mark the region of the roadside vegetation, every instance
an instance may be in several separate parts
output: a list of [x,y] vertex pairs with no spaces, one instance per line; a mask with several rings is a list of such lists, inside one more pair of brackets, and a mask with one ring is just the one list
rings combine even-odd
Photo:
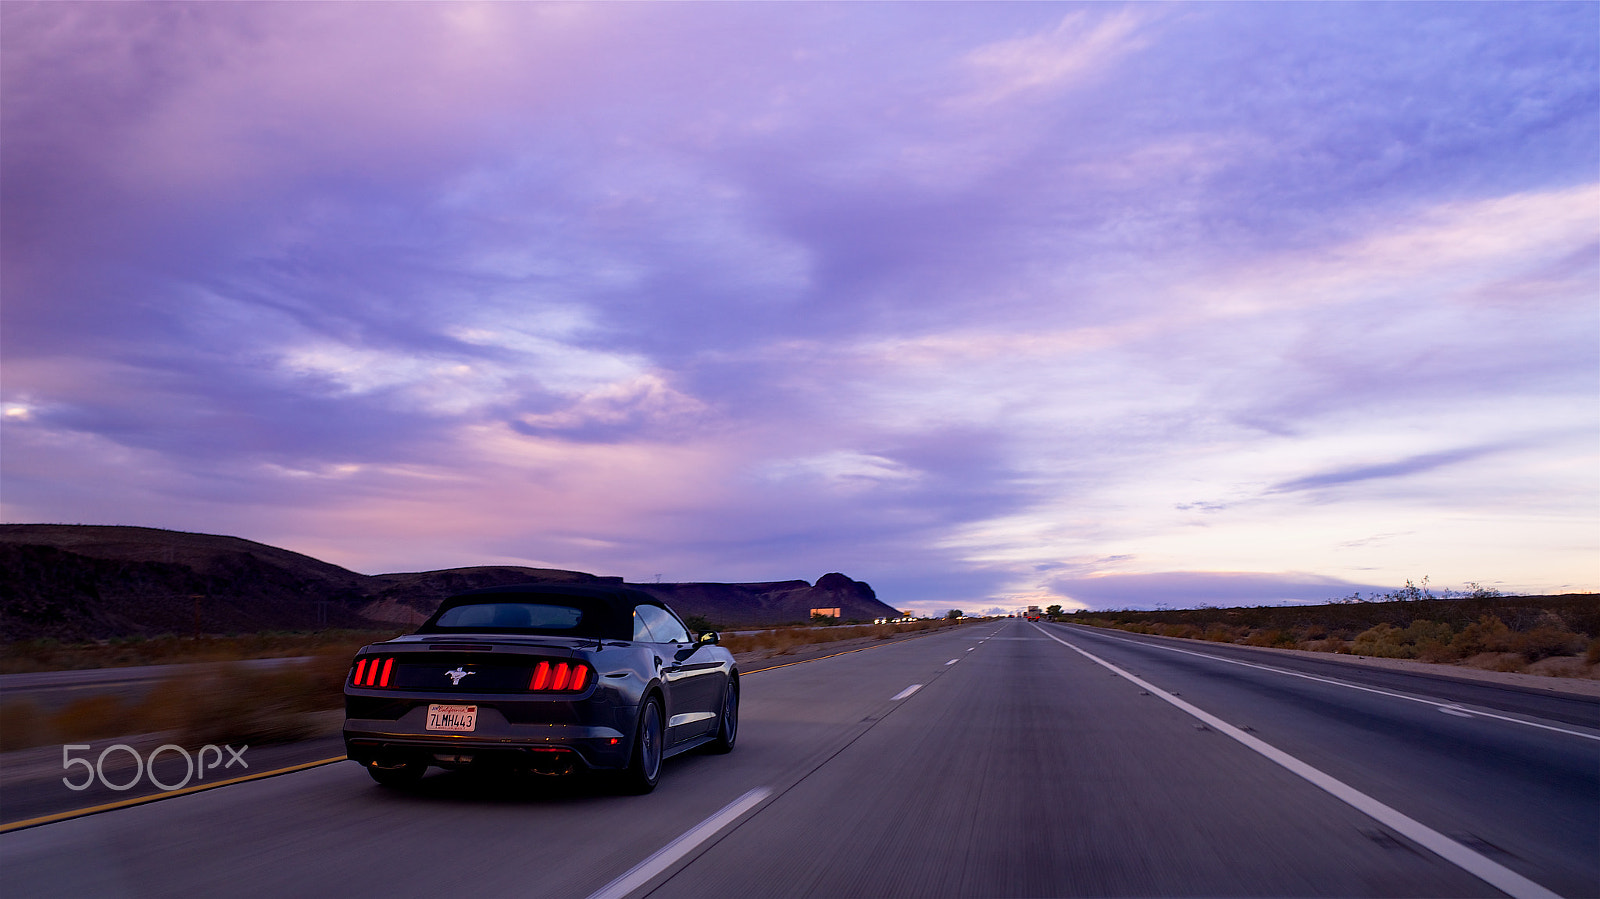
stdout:
[[907,622],[882,624],[824,627],[797,626],[776,628],[747,633],[723,633],[720,644],[734,654],[765,652],[768,656],[785,654],[803,646],[865,638],[888,640],[905,633],[931,630],[958,624],[955,619],[917,619]]
[[1600,595],[1586,594],[1538,597],[1503,597],[1485,592],[1444,598],[1428,593],[1424,586],[1407,585],[1408,590],[1382,596],[1378,601],[1351,599],[1314,606],[1285,606],[1143,611],[1084,611],[1050,616],[1057,620],[1138,633],[1239,644],[1457,664],[1492,670],[1570,677],[1600,678]]
[[[0,674],[176,664],[202,664],[158,683],[140,699],[91,690],[61,707],[44,708],[29,700],[0,700],[0,751],[150,733],[167,733],[180,745],[197,747],[209,743],[265,743],[305,738],[323,726],[315,714],[342,707],[342,685],[352,657],[361,646],[393,637],[398,631],[336,630],[221,635],[136,637],[84,643],[62,643],[49,639],[13,642],[0,647]],[[228,663],[261,658],[303,658],[272,670],[250,670]]]
[[350,653],[321,655],[271,670],[250,670],[224,663],[192,669],[154,685],[142,698],[129,698],[110,693],[90,693],[55,709],[45,709],[29,700],[0,702],[0,751],[152,733],[168,733],[170,741],[193,749],[208,743],[257,744],[308,738],[327,725],[315,713],[341,709],[343,680],[350,667]]
[[80,643],[64,643],[51,639],[20,641],[0,645],[0,674],[207,662],[220,662],[250,659],[334,655],[352,656],[361,646],[391,638],[402,631],[391,628],[380,630],[326,630],[311,632],[276,631],[226,635],[131,637]]

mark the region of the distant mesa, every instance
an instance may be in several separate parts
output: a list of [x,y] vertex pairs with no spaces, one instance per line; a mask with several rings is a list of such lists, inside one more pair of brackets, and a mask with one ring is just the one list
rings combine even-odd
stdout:
[[[419,624],[448,596],[470,589],[516,583],[622,584],[623,579],[573,571],[512,566],[487,566],[366,576],[295,552],[239,538],[127,526],[0,524],[0,641],[49,638],[65,641],[194,632],[218,633],[400,626]],[[838,608],[840,619],[869,621],[898,613],[878,600],[871,586],[836,572],[824,575],[813,585],[803,580],[747,584],[703,583],[657,583],[628,585],[664,600],[684,617],[697,616],[719,627],[767,626],[807,621],[813,608]]]

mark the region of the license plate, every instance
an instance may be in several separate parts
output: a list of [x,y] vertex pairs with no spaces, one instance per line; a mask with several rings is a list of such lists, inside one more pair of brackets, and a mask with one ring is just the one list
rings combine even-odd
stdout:
[[477,709],[476,705],[430,704],[428,711],[426,729],[432,731],[447,731],[470,732],[475,730]]

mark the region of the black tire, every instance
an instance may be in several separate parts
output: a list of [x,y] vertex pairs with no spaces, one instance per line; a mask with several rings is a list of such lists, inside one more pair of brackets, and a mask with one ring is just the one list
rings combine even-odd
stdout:
[[652,695],[647,697],[641,708],[629,765],[622,773],[620,781],[622,787],[626,792],[643,795],[653,791],[658,783],[664,754],[665,728],[659,699]]
[[707,746],[708,752],[720,754],[731,752],[734,747],[738,731],[739,691],[737,677],[729,679],[725,693],[724,702],[719,719],[719,724],[716,736]]
[[370,764],[365,767],[374,781],[388,787],[407,787],[417,784],[425,774],[428,767],[426,763],[413,761],[390,767],[380,767]]

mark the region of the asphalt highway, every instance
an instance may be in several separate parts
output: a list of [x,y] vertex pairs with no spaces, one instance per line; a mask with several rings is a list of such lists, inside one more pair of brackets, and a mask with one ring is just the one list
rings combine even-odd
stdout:
[[747,896],[1600,896],[1600,729],[1588,725],[1594,699],[1552,711],[1482,685],[1482,694],[1441,696],[1430,678],[1373,685],[1338,671],[1297,672],[1267,654],[1220,658],[1208,644],[1149,641],[1119,634],[1005,619],[748,675],[738,748],[729,756],[689,755],[667,762],[659,789],[643,798],[608,794],[581,780],[538,781],[520,786],[438,771],[409,793],[381,789],[348,761],[1,834],[0,864],[6,896],[501,896],[594,899]]

